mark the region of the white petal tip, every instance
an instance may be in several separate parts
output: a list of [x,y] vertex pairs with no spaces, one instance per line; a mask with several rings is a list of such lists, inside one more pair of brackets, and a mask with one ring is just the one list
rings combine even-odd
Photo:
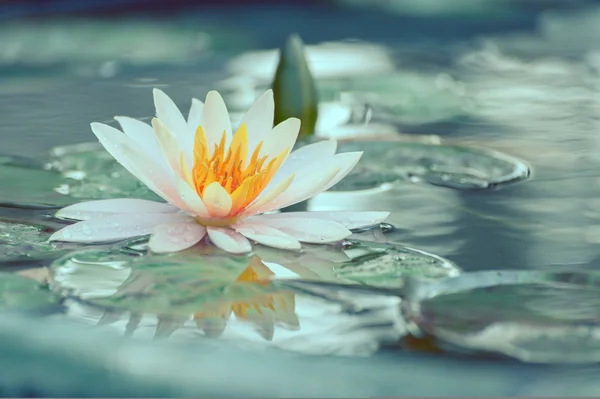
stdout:
[[62,230],[59,230],[51,235],[48,239],[49,242],[55,241],[59,241],[63,240],[64,236],[63,238]]

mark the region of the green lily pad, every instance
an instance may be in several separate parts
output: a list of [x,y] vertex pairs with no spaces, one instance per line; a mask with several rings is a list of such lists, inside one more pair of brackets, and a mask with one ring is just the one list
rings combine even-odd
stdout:
[[516,158],[494,151],[466,147],[407,142],[396,142],[381,141],[377,142],[345,142],[339,144],[339,152],[356,151],[364,151],[364,155],[351,173],[334,186],[333,190],[344,191],[360,190],[378,187],[386,183],[405,181],[416,182],[464,190],[473,190],[490,189],[521,181],[529,177],[530,171],[527,165]]
[[361,107],[367,107],[371,109],[372,118],[376,120],[384,120],[388,122],[412,125],[430,123],[453,119],[470,113],[471,105],[462,92],[464,91],[459,84],[446,75],[430,75],[408,71],[390,73],[371,76],[356,76],[351,78],[322,80],[318,82],[320,99],[324,101],[334,101],[338,100],[354,108]]
[[51,152],[51,160],[44,164],[22,157],[0,156],[0,184],[3,188],[0,198],[0,205],[40,208],[52,208],[66,206],[82,200],[131,197],[162,201],[159,197],[126,170],[98,143],[87,143],[54,148]]
[[68,146],[56,147],[51,151],[52,159],[49,165],[52,169],[60,172],[67,180],[61,186],[60,192],[76,199],[97,199],[130,197],[161,201],[159,197],[126,170],[98,143],[86,143]]
[[35,280],[19,276],[15,274],[0,272],[0,307],[10,310],[31,312],[44,311],[51,307],[58,305],[60,301],[59,297]]
[[74,202],[74,200],[58,192],[66,180],[62,177],[58,173],[44,169],[43,165],[29,159],[11,156],[0,156],[0,188],[0,204],[5,205],[34,206],[32,205],[62,206],[70,204]]
[[600,361],[600,273],[592,272],[489,271],[463,274],[457,277],[430,282],[411,280],[406,288],[405,314],[421,331],[437,338],[441,344],[450,344],[452,349],[493,352],[514,357],[527,362],[556,363],[583,363]]
[[28,260],[40,260],[58,256],[56,245],[48,242],[47,241],[51,233],[40,226],[5,222],[0,220],[0,261],[4,262]]
[[334,266],[334,273],[340,278],[362,284],[385,288],[399,288],[403,286],[403,278],[408,277],[415,277],[431,279],[437,279],[459,275],[461,271],[454,263],[436,255],[420,250],[398,245],[355,241],[348,241],[344,246],[343,251],[351,260]]

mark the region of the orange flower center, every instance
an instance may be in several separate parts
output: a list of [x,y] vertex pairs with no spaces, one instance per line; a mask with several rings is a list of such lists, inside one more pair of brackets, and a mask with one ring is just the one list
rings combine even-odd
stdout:
[[[240,213],[257,198],[271,180],[285,159],[288,148],[275,156],[260,153],[264,142],[260,142],[248,158],[248,151],[247,134],[245,124],[241,124],[233,137],[230,145],[226,149],[226,135],[224,131],[219,143],[214,145],[212,153],[208,147],[205,133],[202,126],[197,127],[194,144],[194,162],[191,175],[186,176],[186,180],[194,187],[199,196],[203,198],[205,189],[213,182],[218,182],[232,198],[232,207],[227,217],[234,217]],[[182,171],[190,170],[182,165]],[[181,160],[182,164],[186,163],[182,156]]]

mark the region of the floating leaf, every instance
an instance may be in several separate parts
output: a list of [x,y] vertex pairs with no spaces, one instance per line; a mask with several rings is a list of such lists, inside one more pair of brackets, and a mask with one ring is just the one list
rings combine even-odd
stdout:
[[420,250],[393,244],[383,244],[354,241],[348,241],[344,247],[344,253],[351,259],[334,267],[334,271],[338,277],[363,284],[388,288],[400,288],[403,284],[403,277],[415,277],[437,279],[447,277],[456,276],[461,273],[460,269],[450,261],[433,254]]
[[0,272],[0,307],[10,310],[32,312],[43,312],[58,305],[59,303],[59,297],[35,280],[19,276],[15,274]]
[[530,175],[529,167],[520,160],[498,152],[466,147],[406,142],[344,142],[339,145],[339,152],[354,151],[364,151],[364,155],[352,172],[332,189],[346,191],[374,188],[386,183],[401,181],[423,182],[434,185],[466,190],[490,189],[524,180]]
[[272,86],[274,94],[275,108],[274,123],[277,124],[291,117],[298,117],[301,121],[300,136],[313,135],[317,118],[318,97],[315,83],[306,60],[303,43],[300,37],[294,33],[287,41],[280,53],[280,59]]
[[413,280],[406,287],[405,313],[422,331],[435,337],[439,340],[466,349],[501,353],[529,362],[580,363],[600,361],[600,273],[590,272],[575,272],[553,273],[533,271],[486,271],[464,274],[457,277],[427,283]]
[[36,205],[59,206],[71,204],[74,200],[55,191],[63,185],[67,181],[57,173],[43,169],[43,165],[26,158],[10,156],[0,156],[0,188],[0,204],[5,205],[10,205],[31,206]]
[[69,179],[61,185],[60,192],[77,199],[98,199],[122,197],[133,197],[161,201],[161,199],[126,170],[98,143],[87,143],[68,146],[57,147],[52,150],[53,159],[50,164],[51,168],[60,172]]
[[319,81],[319,96],[324,101],[338,101],[351,109],[364,108],[365,122],[373,121],[412,125],[430,123],[454,119],[470,113],[470,105],[463,93],[464,89],[459,82],[455,81],[447,75],[426,74],[409,71],[397,71],[391,74],[389,73],[340,79],[331,79]]
[[62,251],[58,250],[55,244],[48,243],[47,240],[51,233],[40,226],[17,223],[11,223],[0,221],[0,261],[4,262],[30,260],[42,260],[60,256]]

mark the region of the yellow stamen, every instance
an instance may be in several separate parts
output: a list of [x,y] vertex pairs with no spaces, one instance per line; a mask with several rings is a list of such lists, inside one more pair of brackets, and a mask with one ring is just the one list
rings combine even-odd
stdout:
[[[223,132],[219,143],[214,145],[214,149],[209,149],[205,133],[201,125],[197,128],[194,143],[194,163],[190,176],[184,176],[186,181],[195,188],[199,196],[203,198],[206,187],[215,182],[219,183],[232,198],[232,208],[226,218],[234,218],[252,203],[264,189],[271,180],[283,162],[288,151],[287,149],[273,157],[268,155],[261,155],[262,141],[256,146],[248,160],[249,151],[246,127],[243,123],[235,133],[229,145],[226,149],[226,133]],[[183,170],[190,170],[185,168],[185,161],[182,156],[181,163]]]

